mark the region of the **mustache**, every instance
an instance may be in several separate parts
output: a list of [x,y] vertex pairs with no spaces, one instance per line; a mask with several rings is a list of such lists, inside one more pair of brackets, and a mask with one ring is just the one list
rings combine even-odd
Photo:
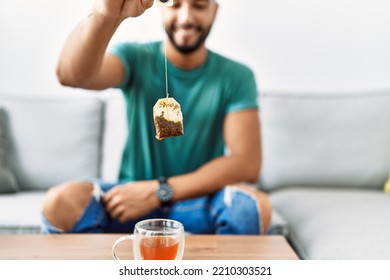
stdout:
[[195,29],[196,31],[200,31],[203,29],[198,25],[197,25],[189,23],[190,24],[173,24],[172,26],[172,30],[183,29]]

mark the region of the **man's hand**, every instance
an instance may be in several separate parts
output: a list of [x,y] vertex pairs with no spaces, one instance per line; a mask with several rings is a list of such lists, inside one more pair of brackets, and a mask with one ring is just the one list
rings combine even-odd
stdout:
[[153,4],[154,0],[96,0],[93,9],[93,13],[101,14],[106,17],[119,19],[123,20],[129,17],[137,17],[144,13],[146,9],[150,8]]
[[152,181],[139,181],[117,186],[108,191],[104,197],[103,200],[106,205],[106,209],[112,218],[118,220],[123,223],[124,222],[141,217],[149,213],[159,206],[159,201],[156,195],[158,184],[157,179]]

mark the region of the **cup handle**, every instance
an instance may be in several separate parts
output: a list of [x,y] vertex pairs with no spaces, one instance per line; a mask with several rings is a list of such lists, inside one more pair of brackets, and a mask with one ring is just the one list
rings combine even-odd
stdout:
[[112,247],[112,255],[115,260],[120,260],[117,256],[115,250],[118,244],[123,241],[128,240],[132,240],[133,242],[134,236],[135,235],[126,235],[121,237],[116,240]]

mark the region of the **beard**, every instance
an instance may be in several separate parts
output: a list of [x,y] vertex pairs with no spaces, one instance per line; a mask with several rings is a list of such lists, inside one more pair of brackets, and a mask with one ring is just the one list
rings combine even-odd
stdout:
[[168,37],[172,43],[176,50],[183,54],[187,55],[192,53],[199,49],[203,44],[206,40],[210,32],[212,26],[210,26],[206,29],[202,29],[201,27],[192,25],[190,24],[191,25],[183,26],[185,28],[195,28],[199,33],[200,31],[200,35],[196,41],[192,44],[188,44],[186,43],[182,44],[178,44],[174,38],[173,32],[177,29],[177,26],[173,25],[166,29],[166,32]]

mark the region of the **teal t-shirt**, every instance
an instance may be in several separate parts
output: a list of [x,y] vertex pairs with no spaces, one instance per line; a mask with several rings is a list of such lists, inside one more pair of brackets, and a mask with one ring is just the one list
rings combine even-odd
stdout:
[[166,138],[159,142],[155,137],[156,133],[153,118],[153,107],[158,99],[166,97],[165,72],[165,65],[162,42],[140,43],[120,43],[110,48],[110,52],[119,57],[125,67],[125,79],[120,86],[125,98],[127,111],[128,135],[122,157],[119,179],[132,181],[156,179],[161,176],[169,177],[194,171],[207,162],[214,158],[221,156],[225,153],[225,145],[223,137],[223,122],[226,115],[232,112],[252,108],[258,108],[256,83],[252,71],[245,66],[210,51],[204,64],[193,70],[181,70],[168,62],[168,74],[169,96],[174,98],[181,106],[183,116],[184,136]]

